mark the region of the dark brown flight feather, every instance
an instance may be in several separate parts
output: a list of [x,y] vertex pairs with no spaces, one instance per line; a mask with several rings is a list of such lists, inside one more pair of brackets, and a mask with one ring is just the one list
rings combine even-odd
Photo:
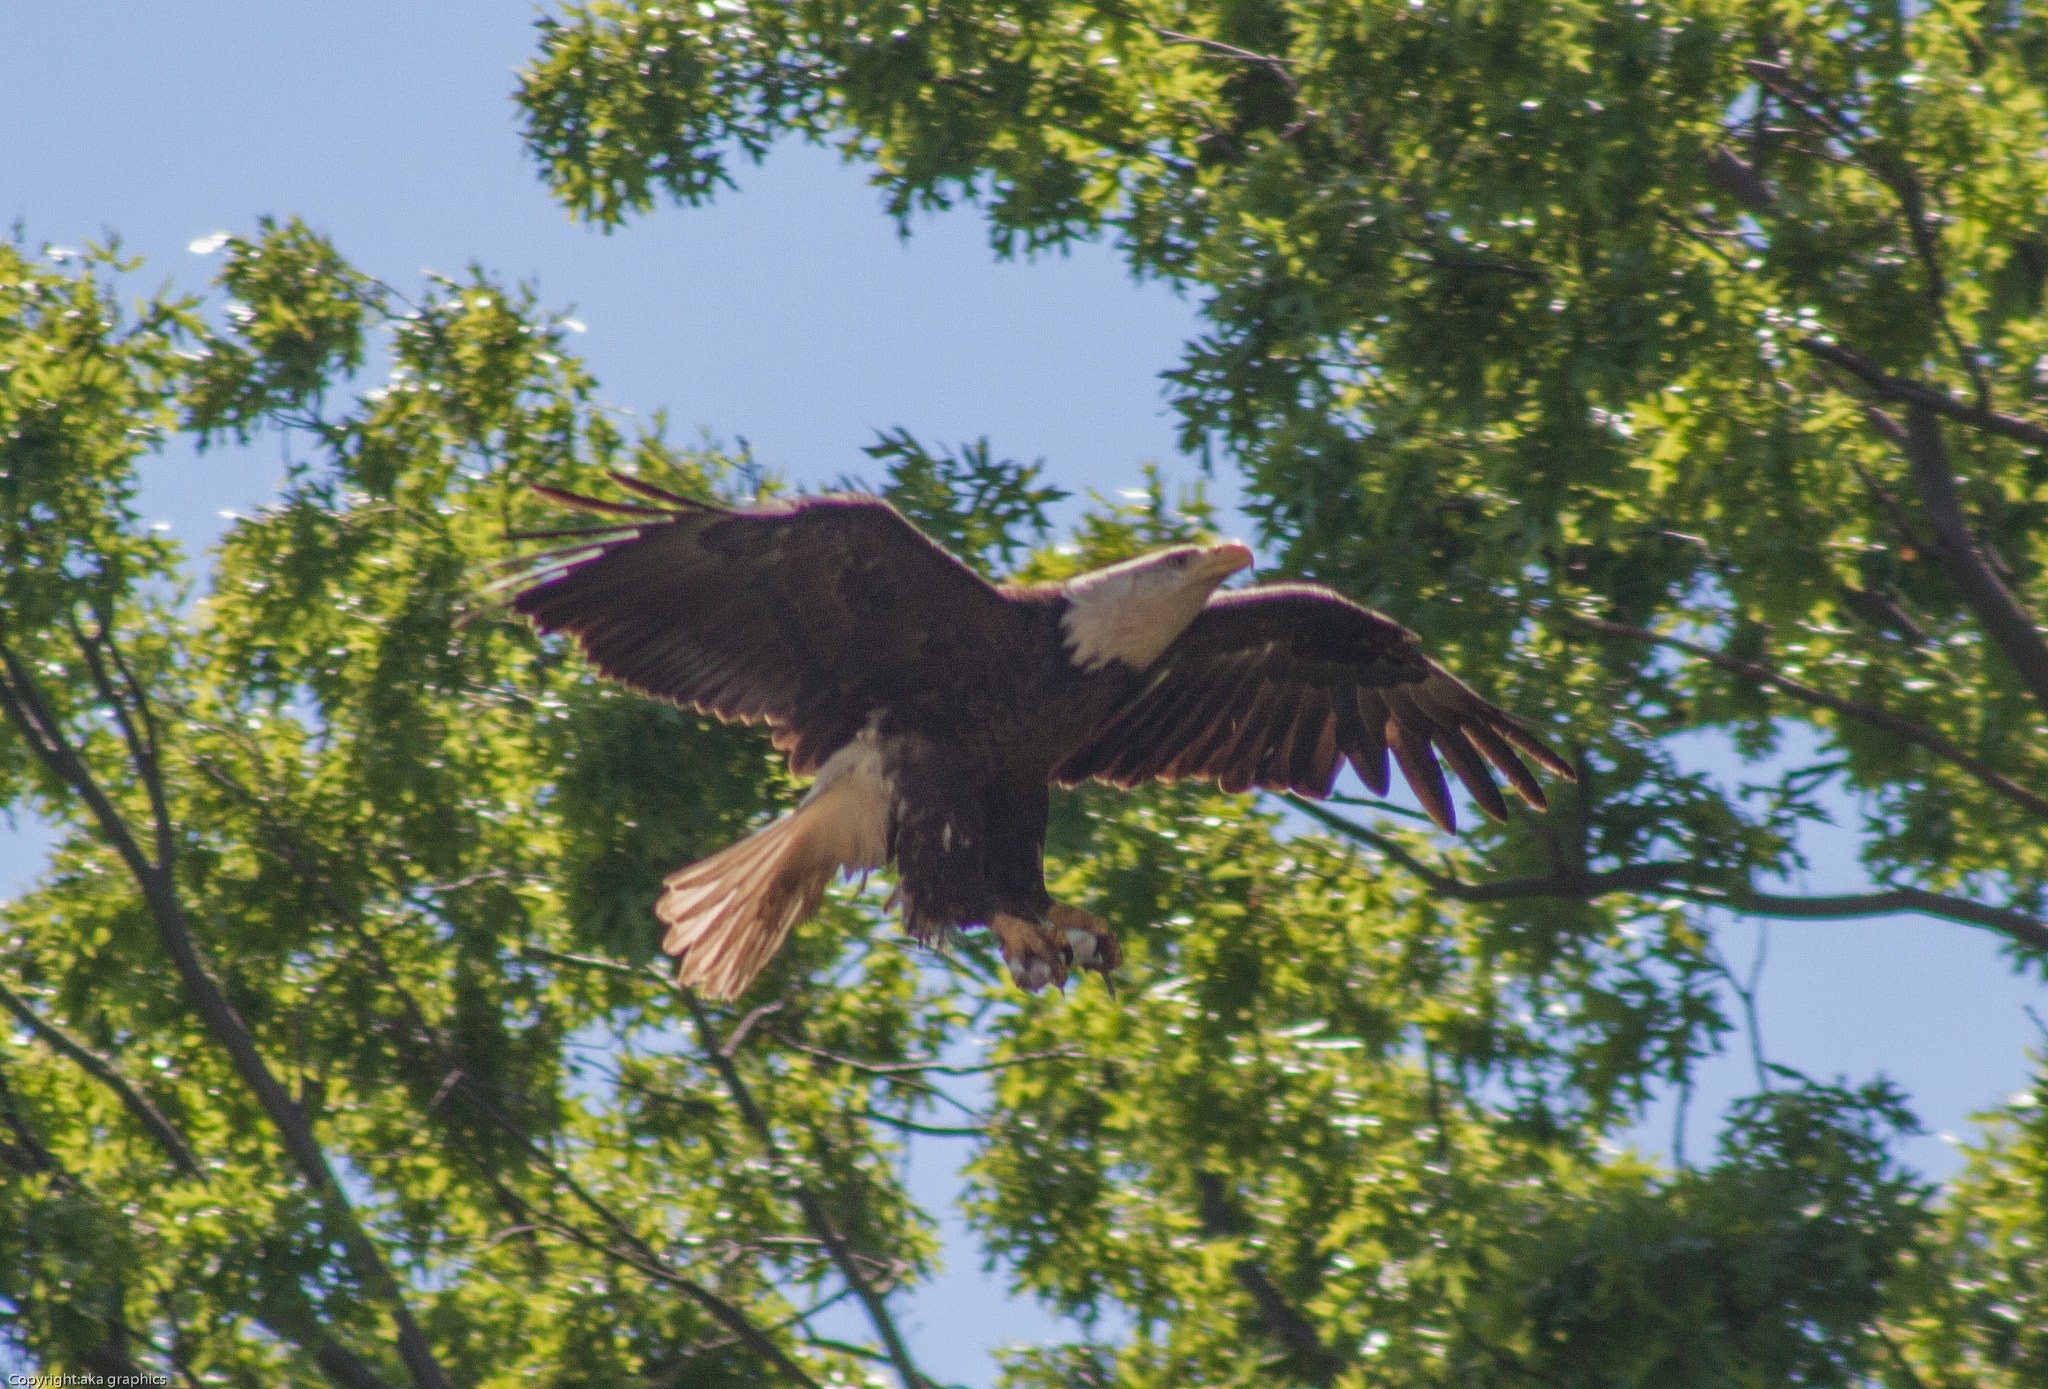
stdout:
[[1390,751],[1433,821],[1448,831],[1456,825],[1439,755],[1488,816],[1506,818],[1506,806],[1488,765],[1532,808],[1544,808],[1542,788],[1516,751],[1569,781],[1573,770],[1509,714],[1483,699],[1423,653],[1416,638],[1396,623],[1316,584],[1284,583],[1217,593],[1149,673],[1144,690],[1054,771],[1063,785],[1092,778],[1127,787],[1155,777],[1215,779],[1226,791],[1259,787],[1326,797],[1343,760],[1349,760],[1375,794],[1386,794]]

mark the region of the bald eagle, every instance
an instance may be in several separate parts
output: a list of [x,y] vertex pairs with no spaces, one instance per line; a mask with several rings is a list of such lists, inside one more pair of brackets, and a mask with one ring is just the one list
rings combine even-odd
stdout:
[[1293,582],[1218,589],[1254,558],[1241,542],[1175,546],[1052,584],[994,586],[941,549],[882,499],[857,494],[778,499],[738,508],[685,498],[616,472],[632,503],[538,487],[553,502],[611,518],[595,528],[539,533],[575,543],[520,561],[510,605],[545,633],[570,633],[600,672],[642,693],[727,720],[767,724],[795,774],[816,777],[799,807],[758,832],[667,877],[655,908],[680,981],[717,1000],[740,996],[797,924],[815,913],[833,876],[895,865],[902,918],[910,936],[929,945],[964,927],[987,926],[1021,989],[1061,986],[1076,966],[1111,976],[1123,953],[1106,922],[1049,897],[1042,870],[1050,787],[1097,779],[1126,789],[1154,779],[1212,779],[1229,792],[1255,787],[1325,797],[1347,758],[1375,793],[1386,794],[1390,750],[1432,820],[1451,831],[1455,815],[1432,743],[1486,813],[1507,815],[1488,763],[1535,809],[1545,797],[1517,751],[1565,779],[1572,770],[1513,716],[1487,702],[1423,653],[1413,633],[1321,585]]

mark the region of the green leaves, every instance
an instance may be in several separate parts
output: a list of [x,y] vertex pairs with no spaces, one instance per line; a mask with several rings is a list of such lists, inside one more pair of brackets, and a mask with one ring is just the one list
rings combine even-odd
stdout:
[[[1042,545],[1051,531],[1046,509],[1070,495],[1054,487],[1038,485],[1043,461],[1026,466],[1010,460],[992,461],[987,439],[934,455],[905,430],[884,431],[878,441],[864,450],[871,458],[888,461],[888,484],[879,491],[914,523],[953,554],[966,560],[990,578],[1013,569],[1035,541]],[[844,484],[854,490],[871,490],[850,479]]]
[[[1678,805],[1695,797],[1645,745],[1686,730],[1723,728],[1754,749],[1774,719],[1806,719],[1846,756],[1841,783],[1884,801],[1867,856],[1876,877],[1947,885],[1996,870],[2007,901],[2031,903],[2042,885],[2032,857],[2006,858],[2025,816],[1880,731],[1571,630],[1573,612],[1662,631],[1693,630],[1820,687],[1901,716],[2039,780],[2009,676],[1920,520],[1899,444],[1863,414],[1865,383],[1824,366],[1808,348],[1831,345],[1959,398],[2031,403],[2043,330],[2034,291],[2043,117],[2026,27],[1952,8],[1908,16],[1856,5],[1371,5],[1269,6],[1186,13],[1059,5],[1035,8],[723,7],[690,20],[650,8],[587,7],[550,28],[522,95],[531,139],[570,206],[608,223],[645,206],[668,173],[797,131],[870,160],[896,208],[980,201],[1004,251],[1113,231],[1138,270],[1202,288],[1209,329],[1173,373],[1190,443],[1224,442],[1248,471],[1250,506],[1292,572],[1338,584],[1524,690],[1525,708],[1570,713],[1592,743],[1613,734],[1638,750],[1598,754],[1622,797]],[[1956,439],[1973,525],[2029,585],[2034,452],[1962,429]],[[1878,594],[1908,625],[1856,617],[1849,589]],[[1721,818],[1775,838],[1738,800],[1723,800]],[[1951,833],[1959,794],[1984,835]],[[1751,876],[1781,867],[1769,849],[1742,860]],[[1598,688],[1571,667],[1605,665]],[[1941,634],[1903,650],[1898,632]]]
[[[221,327],[179,298],[119,308],[115,251],[48,261],[0,247],[0,786],[66,836],[0,939],[13,1042],[0,1057],[0,1328],[41,1363],[260,1383],[819,1383],[922,1375],[895,1316],[937,1260],[933,1221],[902,1185],[907,1134],[978,1128],[971,1212],[992,1256],[1087,1335],[1011,1356],[1009,1384],[2027,1384],[2041,1378],[2042,1106],[2016,1096],[1953,1187],[1935,1195],[1887,1155],[1912,1120],[1890,1088],[1789,1078],[1737,1107],[1709,1166],[1666,1170],[1615,1148],[1615,1137],[1729,1031],[1710,907],[1813,918],[1918,908],[2003,932],[2030,966],[2042,948],[2041,546],[2043,40],[2037,17],[1956,6],[1371,2],[1206,8],[718,4],[588,5],[547,20],[520,95],[534,152],[572,212],[609,226],[667,196],[695,203],[786,134],[830,141],[873,166],[895,212],[976,201],[1006,253],[1112,233],[1138,270],[1200,291],[1206,327],[1171,377],[1190,441],[1230,452],[1282,571],[1332,583],[1416,626],[1453,666],[1570,747],[1582,777],[1550,809],[1446,844],[1360,805],[1301,826],[1194,787],[1059,796],[1047,856],[1056,895],[1109,919],[1128,947],[1125,994],[1015,999],[972,938],[950,957],[909,953],[866,884],[841,887],[736,1009],[709,1008],[663,979],[647,904],[663,872],[738,835],[796,795],[763,737],[627,696],[492,607],[482,576],[553,515],[528,489],[622,468],[706,496],[738,465],[618,432],[555,314],[475,271],[406,300],[293,221],[227,243]],[[1203,495],[1098,497],[1063,545],[1047,529],[1057,490],[982,443],[937,453],[898,429],[871,448],[897,506],[990,577],[1045,580],[1205,531]],[[178,429],[205,443],[286,433],[296,468],[282,497],[222,540],[204,603],[173,610],[180,557],[133,514],[136,460]],[[1874,893],[1811,900],[1775,892],[1810,821],[1858,793]],[[1767,787],[1730,791],[1690,767],[1674,739],[1703,733],[1789,758]],[[835,1298],[862,1309],[866,1346],[826,1338],[811,1317]]]
[[[2022,963],[2041,962],[2041,662],[2041,439],[2043,123],[2040,23],[2004,8],[1732,4],[1362,3],[1333,6],[724,6],[684,25],[651,8],[578,8],[550,31],[522,95],[530,141],[571,209],[608,224],[649,207],[665,176],[798,132],[870,163],[894,210],[975,201],[1004,253],[1112,234],[1135,269],[1199,291],[1206,327],[1170,375],[1190,448],[1222,445],[1245,470],[1247,505],[1287,573],[1330,582],[1419,629],[1454,667],[1573,745],[1582,780],[1542,822],[1479,830],[1450,851],[1379,822],[1346,831],[1439,900],[1396,887],[1281,920],[1237,892],[1352,891],[1350,863],[1211,832],[1240,812],[1159,796],[1156,842],[1089,793],[1057,809],[1053,847],[1080,893],[1142,943],[1143,967],[1212,1002],[1169,1025],[1149,988],[1126,1010],[1020,1014],[1018,1054],[1076,1046],[1075,1061],[1009,1076],[978,1209],[1028,1285],[1079,1312],[1121,1302],[1137,1321],[1125,1352],[1046,1352],[1017,1361],[1017,1382],[1438,1382],[1453,1375],[1596,1382],[1844,1382],[1942,1358],[1877,1336],[1876,1288],[1932,1246],[1872,1136],[1899,1118],[1886,1095],[1811,1087],[1746,1112],[1717,1168],[1667,1179],[1593,1157],[1592,1138],[1715,1044],[1720,969],[1700,903],[1792,916],[1922,909],[2002,930]],[[1473,1170],[1536,1182],[1532,1217],[1594,1281],[1545,1303],[1459,1312],[1466,1272],[1439,1271],[1383,1305],[1283,1244],[1333,1217],[1282,1193],[1308,1147],[1284,1117],[1293,1079],[1239,1067],[1247,1018],[1281,1030],[1329,1017],[1327,938],[1356,941],[1361,919],[1388,923],[1408,960],[1438,960],[1426,990],[1382,1001],[1360,1045],[1302,1069],[1329,1082],[1366,1054],[1382,1071],[1340,1082],[1388,1115],[1415,1113],[1418,1060],[1455,1069]],[[1776,1191],[1759,1148],[1801,1132],[1863,1174],[1839,1217],[1848,1245],[1802,1252],[1745,1224],[1742,1210],[1836,1209],[1818,1168]],[[1805,826],[1836,812],[1854,796],[1874,893],[1813,900],[1777,893]],[[1076,555],[1038,556],[1021,572],[1036,579],[1161,541],[1167,508],[1152,500],[1088,516]],[[1464,1230],[1494,1284],[1551,1277],[1507,1210],[1477,1198]],[[1729,789],[1692,770],[1672,740],[1706,733],[1751,757],[1791,749],[1769,787]],[[674,108],[592,101],[693,61]],[[1241,1187],[1254,1209],[1209,1221],[1197,1194],[1209,1179]],[[1386,1149],[1402,1173],[1443,1163],[1419,1141]],[[1269,1220],[1270,1252],[1248,1257],[1232,1222]],[[1657,1321],[1667,1277],[1703,1298]],[[1399,1201],[1359,1196],[1356,1221],[1393,1221]],[[1412,1257],[1336,1243],[1362,1269]],[[1620,1328],[1637,1320],[1663,1328],[1631,1352]]]
[[254,242],[230,237],[220,285],[232,297],[227,307],[230,337],[214,341],[194,382],[188,404],[191,428],[204,439],[229,431],[245,442],[269,415],[314,411],[333,377],[345,377],[363,364],[363,319],[381,306],[381,289],[343,263],[331,248],[295,218],[281,226],[266,217]]
[[[495,611],[480,582],[509,549],[504,530],[554,522],[527,482],[632,467],[700,492],[727,464],[620,437],[595,409],[556,319],[488,280],[436,284],[414,305],[370,285],[293,223],[234,244],[222,286],[239,298],[230,339],[213,335],[184,303],[150,306],[125,330],[91,259],[77,274],[9,260],[20,281],[0,333],[10,372],[6,605],[0,635],[11,805],[35,795],[69,838],[40,886],[6,909],[4,980],[33,1022],[0,1061],[1,1294],[9,1338],[49,1365],[131,1363],[256,1382],[479,1384],[573,1366],[591,1384],[651,1373],[688,1383],[814,1382],[847,1372],[849,1354],[810,1341],[793,1299],[824,1300],[859,1284],[886,1323],[886,1294],[930,1269],[931,1235],[894,1177],[901,1127],[932,1102],[918,1076],[962,1019],[888,944],[869,959],[874,904],[836,903],[772,975],[785,1012],[742,1029],[638,967],[654,953],[645,901],[664,871],[736,834],[780,797],[764,740],[623,697]],[[136,456],[182,410],[195,433],[288,431],[301,464],[275,506],[232,527],[215,555],[211,595],[175,624],[158,615],[175,556],[130,513]],[[389,382],[337,403],[381,336],[388,344]]]

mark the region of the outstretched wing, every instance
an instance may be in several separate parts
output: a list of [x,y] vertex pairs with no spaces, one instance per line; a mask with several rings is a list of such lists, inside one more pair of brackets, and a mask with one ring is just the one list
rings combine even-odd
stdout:
[[926,661],[950,659],[974,627],[1001,629],[1008,605],[993,587],[939,548],[880,498],[842,496],[779,500],[739,509],[686,499],[616,472],[613,479],[647,504],[610,501],[542,487],[535,490],[566,506],[615,518],[590,530],[547,533],[576,540],[575,545],[522,559],[520,572],[500,585],[519,588],[510,605],[546,632],[569,632],[600,671],[644,693],[729,720],[770,723],[797,773],[806,775],[859,730],[877,682],[911,676]]
[[1218,593],[1153,667],[1142,692],[1108,719],[1054,774],[1065,785],[1093,778],[1128,788],[1153,778],[1215,778],[1228,792],[1257,787],[1325,797],[1347,757],[1376,794],[1386,794],[1390,750],[1433,821],[1449,831],[1456,820],[1433,745],[1489,815],[1505,819],[1506,806],[1486,766],[1490,763],[1531,807],[1545,806],[1543,792],[1517,750],[1566,780],[1573,770],[1514,717],[1488,702],[1423,653],[1414,635],[1391,620],[1318,585],[1286,583]]

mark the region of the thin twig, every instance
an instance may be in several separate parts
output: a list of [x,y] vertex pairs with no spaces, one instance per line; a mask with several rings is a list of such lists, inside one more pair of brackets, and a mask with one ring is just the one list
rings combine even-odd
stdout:
[[[100,618],[97,639],[89,645],[75,623],[71,624],[73,635],[86,659],[97,689],[115,712],[150,799],[158,863],[168,870],[175,852],[172,820],[163,791],[158,726],[152,704],[112,637],[107,619]],[[126,685],[128,698],[125,702],[115,692],[97,656],[102,651]],[[139,733],[128,712],[130,702],[141,717]]]
[[777,1000],[757,1007],[747,1014],[728,1037],[721,1050],[721,1055],[729,1060],[739,1052],[752,1029],[762,1019],[780,1011],[786,1005],[786,1000]]
[[1210,54],[1265,67],[1281,80],[1291,91],[1298,91],[1298,82],[1289,68],[1295,60],[1244,49],[1218,40],[1168,29],[1152,25],[1152,32],[1168,45],[1187,45],[1196,47]]
[[949,1138],[958,1137],[978,1138],[986,1135],[986,1127],[959,1127],[927,1125],[870,1109],[856,1112],[853,1117],[879,1122],[901,1130],[928,1136]]
[[[924,1389],[931,1384],[915,1364],[882,1296],[861,1268],[861,1259],[831,1220],[807,1182],[793,1178],[792,1190],[807,1224],[824,1245],[845,1282],[855,1290],[905,1389]],[[781,1165],[784,1158],[768,1119],[757,1104],[731,1056],[723,1050],[709,1014],[693,992],[678,984],[677,989],[695,1023],[705,1057],[719,1074],[748,1128],[752,1130],[770,1162]]]
[[1056,1049],[1035,1053],[1023,1054],[998,1061],[963,1067],[932,1062],[893,1063],[883,1064],[864,1062],[799,1042],[783,1033],[775,1033],[777,1041],[791,1049],[866,1073],[880,1076],[917,1075],[930,1073],[959,1077],[983,1074],[1037,1061],[1061,1059],[1070,1060],[1085,1059],[1084,1054],[1071,1049]]
[[519,947],[518,953],[523,958],[598,970],[630,978],[642,983],[655,984],[661,983],[645,970],[633,967],[617,961],[595,956],[559,952],[532,945]]
[[[675,1288],[699,1303],[741,1341],[804,1389],[822,1388],[740,1310],[699,1283],[676,1271],[637,1236],[622,1226],[614,1226],[629,1242],[623,1247],[597,1240],[570,1223],[536,1213],[533,1218],[540,1226],[586,1249],[614,1258],[655,1281]],[[615,1219],[602,1205],[585,1194],[584,1199],[601,1211],[608,1224]]]

